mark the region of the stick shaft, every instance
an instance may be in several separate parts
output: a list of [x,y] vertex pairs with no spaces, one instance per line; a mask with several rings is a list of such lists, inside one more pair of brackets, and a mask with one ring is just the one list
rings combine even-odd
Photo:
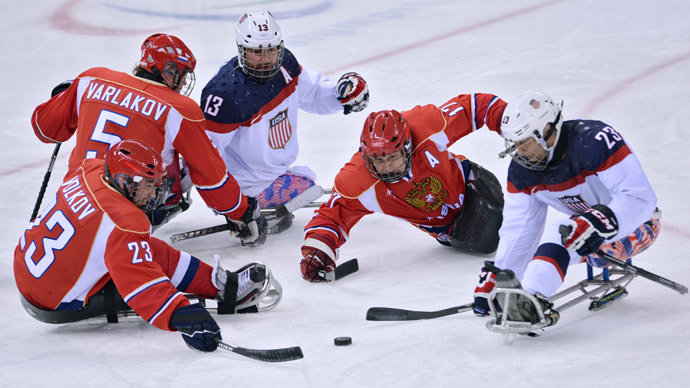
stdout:
[[624,269],[625,270],[630,273],[641,276],[662,285],[681,293],[679,294],[684,294],[688,292],[687,287],[663,277],[626,262],[618,259],[606,253],[599,249],[595,253],[609,262]]
[[52,154],[51,158],[38,195],[31,217],[30,221],[34,220],[38,214],[46,190],[54,165],[56,159],[60,148],[62,143],[57,143]]

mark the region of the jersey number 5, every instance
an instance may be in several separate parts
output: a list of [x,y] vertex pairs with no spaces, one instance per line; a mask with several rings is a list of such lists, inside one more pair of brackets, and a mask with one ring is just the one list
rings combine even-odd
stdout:
[[[130,117],[114,112],[103,109],[100,113],[96,122],[90,140],[95,142],[108,144],[108,149],[120,141],[121,141],[121,137],[107,132],[105,130],[107,123],[111,122],[122,127],[126,127]],[[94,150],[88,150],[85,155],[85,159],[98,158],[98,151]]]

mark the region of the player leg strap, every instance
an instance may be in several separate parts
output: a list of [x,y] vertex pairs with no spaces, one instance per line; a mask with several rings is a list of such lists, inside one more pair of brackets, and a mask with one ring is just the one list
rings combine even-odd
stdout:
[[498,232],[503,220],[502,214],[504,203],[502,188],[494,174],[475,163],[468,161],[475,177],[473,181],[467,184],[462,212],[456,217],[455,222],[450,234],[450,242],[453,247],[475,253],[487,254],[495,251],[498,244]]
[[51,310],[38,307],[29,302],[24,296],[20,295],[21,302],[26,311],[35,319],[42,322],[47,323],[59,324],[75,322],[97,317],[106,316],[109,323],[118,323],[117,313],[121,311],[127,311],[131,310],[123,300],[111,280],[98,292],[89,298],[88,302],[83,308],[76,310]]
[[238,276],[236,272],[226,271],[227,276],[227,280],[225,285],[223,298],[223,302],[218,301],[218,314],[235,314],[237,292],[238,286]]

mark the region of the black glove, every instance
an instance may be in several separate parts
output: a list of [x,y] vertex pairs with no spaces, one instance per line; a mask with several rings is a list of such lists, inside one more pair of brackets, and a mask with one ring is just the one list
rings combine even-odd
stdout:
[[369,92],[366,82],[358,73],[350,72],[341,76],[336,85],[336,91],[338,95],[338,99],[344,107],[344,114],[346,115],[352,112],[358,112],[363,110],[367,107],[369,100]]
[[178,308],[173,314],[170,321],[170,325],[175,329],[180,331],[184,340],[190,348],[206,352],[211,352],[217,349],[216,339],[221,341],[222,338],[219,327],[208,311],[199,303],[194,304]]
[[571,217],[570,224],[559,226],[559,231],[562,237],[562,242],[565,248],[571,250],[575,250],[580,256],[586,256],[598,250],[604,240],[612,237],[616,235],[618,231],[618,222],[616,216],[610,208],[601,204],[597,204],[580,215]]
[[228,224],[230,226],[231,234],[241,239],[243,247],[244,246],[256,247],[261,245],[265,242],[267,233],[267,222],[264,216],[261,215],[257,200],[253,197],[247,197],[249,205],[242,216],[241,220],[234,220],[227,218]]
[[74,80],[66,80],[54,87],[52,91],[51,92],[51,98],[60,93],[66,90],[72,85],[73,81]]

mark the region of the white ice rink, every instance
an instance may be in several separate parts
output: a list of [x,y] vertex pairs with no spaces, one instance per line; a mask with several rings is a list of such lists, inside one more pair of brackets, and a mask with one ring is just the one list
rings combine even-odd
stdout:
[[[198,58],[195,100],[219,66],[236,54],[233,29],[242,12],[267,7],[276,15],[288,46],[304,67],[324,72],[336,80],[345,71],[359,71],[369,83],[371,102],[365,113],[319,117],[302,112],[298,128],[302,150],[298,163],[313,167],[322,186],[331,187],[335,174],[357,148],[363,120],[370,111],[389,109],[407,110],[419,104],[440,104],[457,94],[486,91],[509,99],[526,89],[539,89],[564,102],[564,117],[602,119],[620,132],[638,155],[657,194],[663,214],[662,233],[652,248],[638,257],[634,264],[690,286],[690,134],[690,4],[685,0],[455,0],[379,1],[363,0],[245,1],[46,1],[3,1],[0,27],[3,85],[0,95],[3,140],[0,146],[1,250],[6,254],[0,265],[0,387],[548,387],[689,387],[690,298],[639,277],[630,284],[628,297],[599,312],[589,312],[584,302],[563,313],[560,322],[537,338],[519,338],[510,347],[484,327],[485,320],[468,313],[427,321],[388,323],[366,322],[366,308],[381,305],[429,311],[471,302],[478,271],[486,257],[459,254],[399,220],[376,215],[363,218],[341,250],[341,261],[357,256],[361,271],[332,284],[310,284],[300,277],[299,266],[302,229],[311,216],[311,210],[297,210],[293,227],[256,249],[243,248],[224,233],[184,242],[175,245],[210,263],[217,253],[231,270],[256,259],[268,263],[284,288],[284,299],[276,310],[263,314],[218,317],[225,341],[254,349],[301,345],[306,358],[283,364],[260,363],[222,350],[207,354],[187,349],[179,334],[161,331],[134,317],[109,325],[104,319],[60,326],[36,322],[21,307],[13,276],[13,251],[32,211],[53,147],[39,142],[31,130],[30,117],[34,107],[47,99],[53,86],[91,67],[102,66],[129,72],[139,56],[142,39],[154,32],[172,33],[185,41]],[[484,129],[457,142],[451,149],[485,166],[505,182],[508,160],[497,159],[504,142]],[[155,233],[158,238],[219,223],[196,194],[192,208]],[[47,193],[53,193],[64,174],[72,141],[62,146]],[[566,285],[585,278],[584,265],[569,268]],[[352,336],[352,346],[334,347],[333,337]]]

